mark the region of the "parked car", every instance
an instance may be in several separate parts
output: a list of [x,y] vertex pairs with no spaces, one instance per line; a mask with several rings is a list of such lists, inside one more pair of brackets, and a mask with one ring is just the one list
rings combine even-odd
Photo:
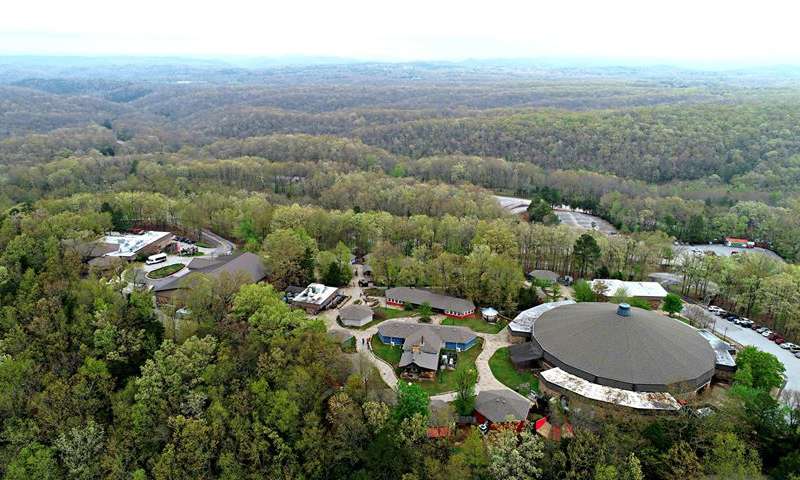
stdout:
[[762,326],[756,323],[752,323],[754,324],[750,325],[750,328],[754,330],[759,330],[757,329],[762,328]]
[[785,343],[785,338],[781,336],[776,336],[773,340],[777,345],[781,345],[781,344]]
[[792,353],[800,352],[800,345],[793,344],[789,349]]
[[799,359],[800,359],[800,351],[798,351],[795,353],[795,357]]
[[756,332],[760,334],[769,329],[766,327],[760,327],[756,329]]
[[760,334],[764,337],[767,337],[772,334],[772,331],[768,329],[764,331]]
[[771,341],[775,339],[775,338],[779,336],[777,333],[773,332],[772,332],[766,337]]
[[790,350],[792,350],[795,346],[796,348],[796,345],[790,342],[784,342],[784,343],[779,346],[783,349]]

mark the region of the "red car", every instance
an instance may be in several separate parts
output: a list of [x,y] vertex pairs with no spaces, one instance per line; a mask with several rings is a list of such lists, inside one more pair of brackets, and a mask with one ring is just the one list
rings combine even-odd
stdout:
[[780,336],[777,333],[773,332],[774,333],[770,333],[767,338],[768,338],[768,340],[774,341],[775,339],[776,338]]
[[777,335],[774,339],[774,343],[775,343],[779,345],[785,342],[785,338],[778,336]]

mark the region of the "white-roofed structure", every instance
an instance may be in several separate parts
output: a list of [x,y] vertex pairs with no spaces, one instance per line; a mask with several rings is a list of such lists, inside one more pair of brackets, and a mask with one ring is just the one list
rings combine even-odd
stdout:
[[647,282],[625,281],[614,279],[595,279],[590,284],[593,291],[605,300],[615,296],[619,291],[624,290],[627,297],[637,298],[647,300],[655,309],[659,306],[668,293],[659,282]]
[[323,310],[335,299],[338,292],[338,288],[316,283],[311,283],[303,291],[292,298],[291,301],[292,305],[305,309],[310,314],[316,314]]
[[140,234],[128,233],[117,233],[113,232],[106,234],[102,241],[102,243],[116,245],[118,249],[104,254],[107,256],[128,259],[133,259],[139,255],[147,255],[159,252],[171,242],[173,236],[170,232],[156,231],[146,231]]
[[522,312],[517,315],[508,326],[510,333],[515,336],[529,338],[533,331],[534,321],[543,314],[553,309],[565,305],[577,303],[570,299],[561,301],[546,303],[533,307]]
[[639,392],[606,386],[591,382],[556,367],[541,372],[540,376],[545,387],[560,393],[565,390],[589,399],[614,405],[627,407],[639,410],[657,411],[679,411],[682,405],[670,394],[666,392]]

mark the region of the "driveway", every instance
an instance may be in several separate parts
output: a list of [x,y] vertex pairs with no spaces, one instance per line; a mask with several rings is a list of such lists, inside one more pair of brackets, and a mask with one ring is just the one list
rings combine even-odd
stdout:
[[742,345],[754,346],[760,350],[774,354],[785,366],[786,371],[787,383],[783,390],[789,390],[800,391],[800,360],[787,350],[782,349],[776,344],[751,329],[741,327],[722,318],[716,317],[717,319],[714,328],[715,332],[723,335]]
[[228,240],[206,229],[201,229],[202,237],[209,240],[217,245],[214,249],[212,254],[216,256],[221,255],[230,255],[235,249],[235,245]]

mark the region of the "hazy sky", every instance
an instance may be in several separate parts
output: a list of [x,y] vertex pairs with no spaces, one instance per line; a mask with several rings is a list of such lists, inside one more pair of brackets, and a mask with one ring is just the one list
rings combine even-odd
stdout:
[[386,60],[547,57],[612,58],[617,59],[701,62],[709,61],[755,63],[800,62],[800,2],[793,0],[690,0],[611,0],[607,1],[407,0],[248,1],[240,0],[143,0],[125,1],[93,0],[5,0],[0,17],[0,53],[25,54],[241,55],[254,56],[312,55]]

